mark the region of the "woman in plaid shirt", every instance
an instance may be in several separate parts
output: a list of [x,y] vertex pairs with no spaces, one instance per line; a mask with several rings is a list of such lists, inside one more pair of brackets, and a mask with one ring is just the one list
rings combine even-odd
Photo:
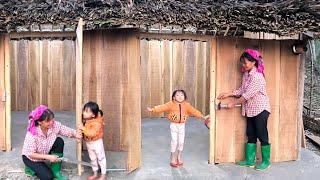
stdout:
[[[267,169],[270,165],[270,146],[268,138],[267,122],[270,112],[270,105],[266,90],[266,83],[264,75],[264,66],[262,58],[259,52],[252,49],[248,49],[241,55],[240,60],[242,64],[242,72],[244,72],[242,80],[242,83],[240,88],[230,93],[221,93],[218,97],[218,99],[223,99],[229,97],[236,97],[237,99],[233,102],[228,103],[228,108],[233,108],[237,104],[242,104],[242,115],[247,118],[247,126],[246,133],[248,138],[248,142],[246,144],[246,160],[237,163],[241,166],[255,167],[256,170],[262,170]],[[255,166],[256,152],[256,143],[258,138],[261,143],[262,162]]]
[[[47,180],[55,178],[59,180],[67,179],[61,174],[61,162],[58,162],[58,158],[63,156],[63,152],[64,142],[62,138],[56,136],[60,135],[68,137],[80,139],[82,135],[79,131],[74,130],[63,125],[59,122],[55,121],[53,112],[44,105],[41,105],[38,107],[29,114],[29,122],[25,139],[22,151],[22,158],[25,165],[26,165],[25,170],[26,174],[32,176],[36,175],[42,180]],[[51,163],[49,166],[43,161],[50,161]]]

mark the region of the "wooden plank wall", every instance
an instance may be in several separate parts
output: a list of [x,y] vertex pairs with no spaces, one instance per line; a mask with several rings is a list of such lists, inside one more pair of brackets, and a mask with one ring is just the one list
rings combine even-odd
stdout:
[[[262,41],[244,39],[218,38],[217,45],[216,94],[223,92],[229,92],[239,87],[241,82],[241,78],[239,58],[244,49],[249,48],[254,48],[260,50],[263,56],[265,63],[265,72],[267,84],[267,90],[270,100],[272,113],[269,118],[268,123],[269,137],[271,145],[271,160],[274,162],[296,160],[298,154],[297,131],[298,120],[297,116],[298,108],[298,80],[299,56],[294,55],[291,51],[293,41],[286,41],[260,40]],[[221,110],[216,112],[216,128],[215,163],[230,162],[240,161],[244,156],[244,144],[246,141],[245,128],[246,130],[246,120],[240,114],[240,108],[226,110]],[[228,99],[222,102],[229,101],[233,99]],[[260,152],[258,147],[258,153]]]
[[[129,158],[133,164],[127,166],[130,169],[134,169],[138,163],[132,156],[136,156],[140,160],[138,155],[140,146],[141,134],[141,113],[140,96],[141,92],[140,83],[140,41],[137,34],[129,31],[124,30],[122,31],[84,31],[83,62],[83,103],[90,101],[94,101],[98,103],[105,115],[105,125],[104,143],[107,150],[116,151],[130,151]],[[139,107],[139,114],[135,111]],[[134,141],[135,145],[131,145]]]
[[12,97],[11,102],[13,111],[30,110],[41,104],[45,104],[54,110],[61,110],[74,111],[75,107],[75,45],[74,41],[68,40],[61,41],[59,40],[48,41],[50,40],[35,41],[21,40],[19,41],[11,41],[10,45],[11,55],[10,62],[11,60],[11,81]]
[[164,114],[151,114],[145,110],[148,107],[152,107],[170,101],[172,93],[175,89],[184,89],[186,92],[188,97],[188,101],[204,114],[209,114],[209,109],[210,77],[209,70],[210,48],[208,42],[195,41],[185,40],[187,41],[151,40],[149,41],[145,40],[141,40],[140,47],[141,45],[141,78],[142,86],[141,93],[142,97],[141,101],[142,109],[142,118],[151,117],[160,117]]

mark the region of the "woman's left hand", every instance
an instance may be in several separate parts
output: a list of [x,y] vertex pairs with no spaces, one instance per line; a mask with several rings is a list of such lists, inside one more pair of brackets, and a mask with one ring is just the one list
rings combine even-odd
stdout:
[[234,102],[230,102],[227,104],[227,108],[234,108],[235,107],[235,103]]
[[217,99],[221,100],[226,98],[229,97],[230,97],[234,94],[230,93],[220,93],[217,98]]
[[46,155],[45,158],[46,159],[50,161],[52,163],[53,162],[57,162],[59,160],[58,157],[59,156],[48,154],[50,155]]
[[82,138],[82,131],[79,129],[77,129],[76,136],[74,137],[78,140],[81,140]]

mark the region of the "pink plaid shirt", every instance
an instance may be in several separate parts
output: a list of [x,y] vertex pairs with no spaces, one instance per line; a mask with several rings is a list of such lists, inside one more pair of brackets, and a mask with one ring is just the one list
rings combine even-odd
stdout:
[[252,117],[256,116],[265,110],[269,112],[270,112],[270,105],[266,90],[266,82],[264,77],[262,73],[257,72],[257,68],[253,68],[250,72],[245,72],[243,76],[242,81],[241,87],[233,92],[233,95],[238,97],[242,96],[246,101],[242,106],[242,114],[243,116]]
[[48,130],[47,135],[44,135],[42,131],[38,125],[37,130],[37,135],[33,135],[29,132],[27,132],[24,142],[23,148],[22,151],[22,155],[23,155],[27,156],[30,160],[35,161],[40,161],[42,160],[34,159],[33,159],[28,156],[33,153],[48,154],[52,147],[58,135],[60,135],[70,137],[75,137],[76,133],[76,130],[67,127],[63,125],[59,122],[55,121],[52,127]]

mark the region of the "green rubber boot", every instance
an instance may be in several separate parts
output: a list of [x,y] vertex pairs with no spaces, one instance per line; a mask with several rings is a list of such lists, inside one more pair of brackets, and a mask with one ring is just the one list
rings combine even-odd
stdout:
[[27,166],[26,165],[24,171],[27,176],[34,177],[36,173],[29,167]]
[[254,143],[246,143],[245,160],[243,161],[238,162],[237,164],[241,166],[254,167],[255,163],[256,155],[256,144]]
[[262,158],[262,162],[255,167],[255,169],[261,171],[266,169],[270,167],[270,150],[271,146],[269,145],[264,145],[266,146],[261,146],[261,152]]
[[[62,162],[54,162],[50,164],[50,167],[52,172],[55,179],[60,180],[67,180],[67,178],[66,177],[62,175],[61,170],[61,166]],[[63,153],[52,153],[52,155],[57,155],[59,157],[63,157]]]

